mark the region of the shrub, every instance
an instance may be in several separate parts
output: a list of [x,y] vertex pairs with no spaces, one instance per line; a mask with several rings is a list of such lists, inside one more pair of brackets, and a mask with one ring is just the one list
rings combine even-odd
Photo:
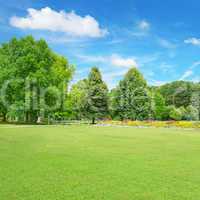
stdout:
[[191,105],[187,107],[186,110],[187,114],[186,119],[188,120],[195,121],[199,120],[199,113],[198,109]]
[[183,115],[182,114],[181,109],[177,108],[176,108],[173,106],[171,106],[170,112],[169,115],[170,113],[170,118],[173,120],[180,121],[181,120]]

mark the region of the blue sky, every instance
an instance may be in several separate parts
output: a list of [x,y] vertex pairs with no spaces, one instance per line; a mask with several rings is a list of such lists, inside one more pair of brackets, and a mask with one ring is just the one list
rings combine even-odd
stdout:
[[76,65],[76,72],[73,82],[85,78],[92,66],[97,66],[101,69],[104,79],[110,88],[114,87],[117,83],[131,66],[136,66],[143,73],[149,84],[154,85],[158,85],[175,80],[189,80],[197,82],[200,78],[200,16],[199,12],[200,8],[200,1],[196,0],[169,0],[165,1],[157,0],[103,0],[99,1],[89,0],[36,0],[22,0],[18,1],[12,0],[0,1],[1,5],[0,10],[0,43],[5,42],[14,37],[19,37],[32,34],[37,39],[42,38],[46,39],[52,49],[68,58],[69,62]]

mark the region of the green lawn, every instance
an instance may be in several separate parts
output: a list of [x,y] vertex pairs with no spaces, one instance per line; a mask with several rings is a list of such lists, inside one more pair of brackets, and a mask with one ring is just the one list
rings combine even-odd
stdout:
[[38,126],[32,127],[16,127],[5,125],[0,126],[0,200],[98,200],[187,200],[200,200],[200,132],[192,130],[158,129],[145,129],[85,126],[45,127]]

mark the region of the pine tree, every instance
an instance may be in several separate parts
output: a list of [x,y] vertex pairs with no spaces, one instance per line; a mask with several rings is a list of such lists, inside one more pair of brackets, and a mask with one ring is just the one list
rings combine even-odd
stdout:
[[139,120],[149,119],[150,109],[150,98],[149,93],[147,88],[147,84],[141,73],[135,68],[131,68],[120,83],[116,90],[115,99],[116,111],[123,121],[124,119]]
[[87,93],[86,109],[88,114],[89,118],[92,119],[92,124],[95,124],[96,119],[100,119],[104,117],[108,114],[108,90],[106,84],[103,82],[101,74],[98,68],[94,67],[95,68],[92,68],[88,78]]

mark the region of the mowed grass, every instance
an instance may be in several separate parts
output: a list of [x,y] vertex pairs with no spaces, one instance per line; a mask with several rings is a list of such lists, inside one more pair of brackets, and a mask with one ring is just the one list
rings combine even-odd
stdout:
[[0,199],[3,200],[72,200],[179,200],[196,200],[200,199],[200,132],[192,130],[158,129],[153,128],[145,129],[110,127],[77,126],[41,127],[15,127],[14,126],[0,126]]

